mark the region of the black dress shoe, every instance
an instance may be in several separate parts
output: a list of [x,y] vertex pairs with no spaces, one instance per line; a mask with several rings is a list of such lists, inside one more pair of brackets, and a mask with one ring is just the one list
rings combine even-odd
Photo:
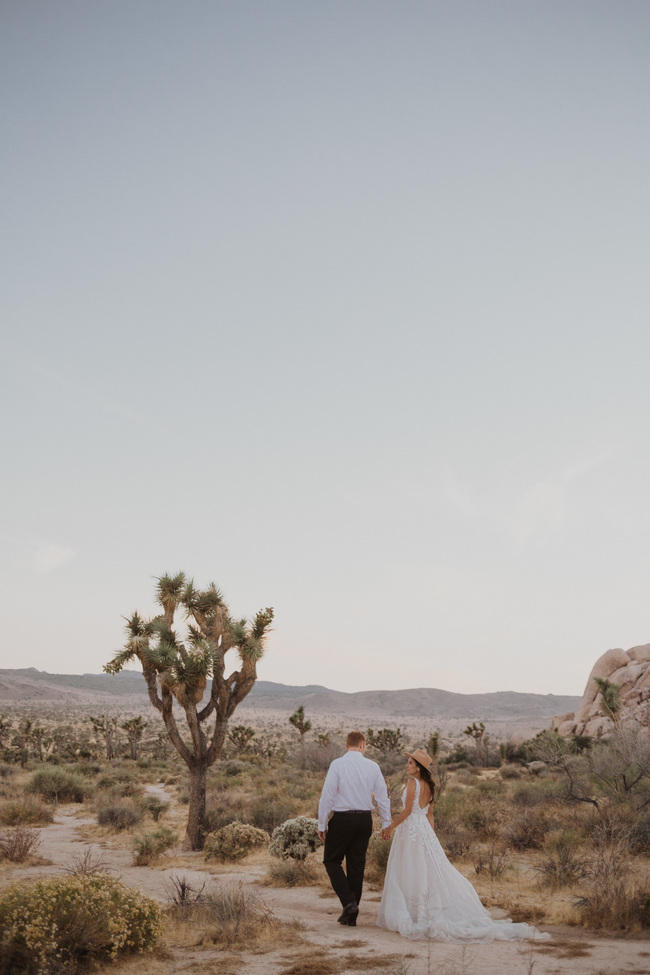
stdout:
[[353,901],[346,905],[338,919],[339,923],[350,926],[356,926],[356,921],[359,911],[356,901]]

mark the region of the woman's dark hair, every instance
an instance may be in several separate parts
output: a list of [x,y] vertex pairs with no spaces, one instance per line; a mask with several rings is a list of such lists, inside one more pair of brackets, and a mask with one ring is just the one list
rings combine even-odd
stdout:
[[420,779],[426,782],[430,789],[431,797],[429,804],[433,803],[435,796],[435,784],[429,770],[415,759],[413,759],[420,773]]

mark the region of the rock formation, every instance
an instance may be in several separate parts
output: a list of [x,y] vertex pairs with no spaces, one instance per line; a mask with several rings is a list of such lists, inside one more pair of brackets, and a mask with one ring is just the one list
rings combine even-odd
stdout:
[[575,734],[589,736],[600,736],[609,734],[613,729],[613,721],[604,710],[599,690],[594,677],[604,678],[620,687],[620,721],[622,725],[634,722],[650,730],[650,644],[633,647],[626,651],[619,649],[608,650],[597,660],[590,674],[580,706],[576,712],[555,716],[550,728],[564,735]]

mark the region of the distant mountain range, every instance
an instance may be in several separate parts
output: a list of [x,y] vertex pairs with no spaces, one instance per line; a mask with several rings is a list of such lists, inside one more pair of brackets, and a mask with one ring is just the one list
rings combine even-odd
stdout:
[[[342,715],[351,718],[362,715],[381,721],[399,718],[430,718],[465,721],[477,720],[519,723],[525,721],[539,727],[548,726],[555,715],[577,710],[581,698],[577,696],[523,693],[508,691],[479,694],[460,694],[432,688],[366,691],[351,693],[332,690],[320,685],[295,686],[259,680],[240,707],[279,711],[293,710],[302,703],[310,714]],[[117,675],[97,674],[71,675],[51,674],[31,668],[19,669],[0,669],[0,708],[3,702],[70,704],[105,704],[122,702],[126,704],[148,706],[147,692],[141,673],[133,671],[123,671]]]

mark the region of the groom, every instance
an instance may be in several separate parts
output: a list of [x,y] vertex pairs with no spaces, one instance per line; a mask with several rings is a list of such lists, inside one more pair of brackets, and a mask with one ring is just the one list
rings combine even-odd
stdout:
[[[386,784],[378,764],[364,757],[366,742],[362,732],[353,731],[348,734],[346,741],[346,754],[332,762],[328,771],[319,803],[318,834],[324,845],[324,862],[333,890],[339,897],[343,910],[337,921],[344,925],[355,926],[362,892],[367,847],[372,833],[373,792],[379,809],[383,829],[391,825],[391,813]],[[341,865],[345,857],[346,871]]]

